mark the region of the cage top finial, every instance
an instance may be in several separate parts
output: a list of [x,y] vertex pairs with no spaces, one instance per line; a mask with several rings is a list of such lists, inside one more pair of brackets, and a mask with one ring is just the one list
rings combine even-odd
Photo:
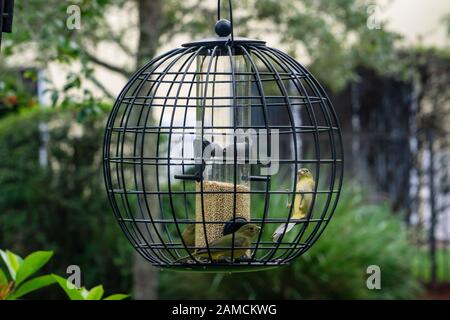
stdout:
[[229,14],[230,20],[224,19],[221,18],[221,2],[222,1],[218,0],[218,4],[217,17],[218,20],[215,26],[215,31],[218,37],[215,37],[193,41],[182,45],[184,47],[204,46],[209,47],[219,45],[229,45],[234,46],[235,44],[240,45],[265,45],[266,42],[261,40],[244,38],[242,37],[234,37],[233,19],[232,6],[231,0],[229,0]]
[[[231,42],[234,43],[234,30],[232,2],[231,0],[228,0],[229,6],[229,18],[230,20],[221,19],[221,0],[218,0],[218,5],[217,14],[218,22],[216,25],[216,32],[219,36],[223,37],[227,37],[231,35]],[[223,35],[219,34],[218,29],[218,25],[221,29],[220,31],[226,32],[229,34]]]
[[228,37],[231,33],[231,23],[229,20],[223,19],[219,19],[221,20],[218,20],[215,26],[215,30],[216,34],[220,37]]

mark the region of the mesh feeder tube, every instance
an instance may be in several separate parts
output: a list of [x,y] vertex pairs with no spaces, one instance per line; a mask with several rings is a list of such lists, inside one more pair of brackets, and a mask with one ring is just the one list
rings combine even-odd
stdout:
[[196,200],[195,207],[196,214],[195,243],[197,247],[204,247],[209,243],[223,236],[225,222],[235,221],[238,217],[250,222],[250,181],[243,179],[250,175],[250,166],[247,153],[249,141],[245,139],[243,131],[238,128],[251,127],[251,102],[248,98],[251,94],[251,83],[249,66],[243,56],[237,56],[232,61],[224,50],[217,50],[213,55],[201,56],[197,57],[197,72],[200,76],[197,82],[196,136],[194,149],[196,158],[202,165],[201,173],[202,182],[196,182]]

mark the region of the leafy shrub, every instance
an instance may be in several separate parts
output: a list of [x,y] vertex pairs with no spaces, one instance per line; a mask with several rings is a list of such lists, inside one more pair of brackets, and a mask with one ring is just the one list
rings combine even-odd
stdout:
[[98,285],[93,288],[89,290],[84,287],[79,288],[73,287],[68,287],[68,280],[64,278],[57,275],[52,275],[55,282],[59,284],[59,285],[64,291],[66,293],[70,300],[123,300],[129,297],[128,295],[124,294],[115,294],[108,296],[104,299],[104,290],[103,285]]
[[[161,272],[161,298],[170,299],[335,299],[401,299],[416,298],[420,293],[420,286],[413,276],[411,268],[413,255],[412,249],[407,239],[407,232],[401,221],[390,211],[388,204],[370,204],[363,198],[363,192],[351,189],[344,192],[334,217],[323,235],[310,250],[287,267],[263,272],[235,274],[206,274]],[[369,290],[366,286],[367,275],[366,270],[369,265],[378,265],[381,269],[381,290]]]
[[28,280],[31,276],[37,272],[49,261],[53,254],[52,252],[44,251],[38,251],[29,255],[24,259],[8,250],[4,251],[0,249],[0,261],[2,260],[8,271],[7,273],[0,268],[0,300],[15,300],[29,293],[50,285],[56,282],[51,275],[44,275]]
[[[55,274],[39,276],[29,280],[27,280],[45,266],[54,254],[50,251],[41,251],[33,252],[24,259],[8,250],[4,251],[0,249],[0,256],[8,271],[8,275],[0,267],[0,300],[17,300],[25,295],[53,284],[58,283],[71,300],[101,300],[104,295],[103,285],[99,285],[89,290],[84,287],[78,288],[74,286],[70,287],[68,280]],[[121,294],[113,294],[103,299],[106,300],[121,300],[126,299],[129,295]]]
[[[79,265],[82,272],[82,283],[91,286],[99,282],[107,284],[107,291],[128,291],[131,286],[131,249],[113,218],[104,187],[101,167],[102,163],[102,141],[105,119],[104,115],[88,115],[81,124],[75,120],[78,115],[78,110],[63,109],[45,110],[40,109],[7,117],[0,120],[0,201],[0,247],[7,247],[16,252],[23,253],[37,250],[43,247],[53,251],[59,260],[53,260],[45,267],[59,274],[65,274],[68,265]],[[39,161],[39,148],[45,143],[38,126],[45,122],[49,127],[48,165],[40,166]],[[58,289],[54,294],[46,293],[50,297],[61,297]]]

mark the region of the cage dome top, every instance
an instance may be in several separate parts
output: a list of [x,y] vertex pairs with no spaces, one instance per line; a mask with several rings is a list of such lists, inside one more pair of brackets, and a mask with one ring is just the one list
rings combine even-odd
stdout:
[[216,24],[215,29],[217,36],[205,39],[198,40],[191,42],[183,44],[183,47],[197,47],[202,46],[207,48],[217,46],[224,46],[228,44],[239,45],[265,45],[266,42],[260,40],[241,37],[234,37],[233,31],[233,27],[232,22],[225,19],[220,19],[219,15],[219,19]]
[[216,30],[218,37],[185,44],[154,59],[135,73],[118,96],[107,122],[104,143],[104,172],[106,188],[113,211],[123,231],[136,250],[153,265],[169,269],[214,272],[254,271],[285,265],[311,248],[330,220],[338,201],[343,179],[343,158],[341,132],[336,114],[329,98],[320,84],[304,66],[282,51],[266,46],[264,41],[233,37],[233,23],[221,19],[219,14]]
[[[228,36],[226,37],[213,37],[199,40],[186,43],[181,46],[185,47],[206,46],[214,46],[216,45],[221,46],[225,45],[230,42],[230,38]],[[255,39],[251,39],[242,37],[237,37],[232,41],[237,45],[264,45],[267,43],[264,41]]]

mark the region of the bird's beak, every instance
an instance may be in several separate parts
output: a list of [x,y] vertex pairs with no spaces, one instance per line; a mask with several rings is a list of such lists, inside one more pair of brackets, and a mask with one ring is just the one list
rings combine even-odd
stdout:
[[262,227],[256,226],[259,232],[261,229],[261,228]]

